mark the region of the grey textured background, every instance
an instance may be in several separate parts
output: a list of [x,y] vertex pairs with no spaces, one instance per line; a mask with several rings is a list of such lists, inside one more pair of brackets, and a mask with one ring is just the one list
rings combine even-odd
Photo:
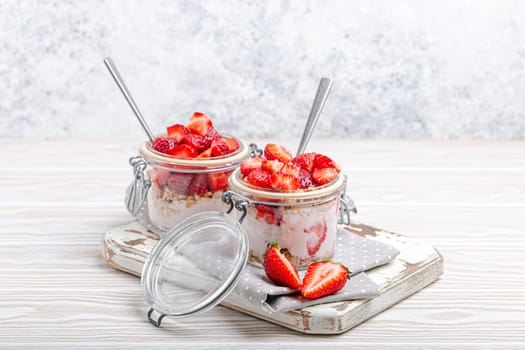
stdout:
[[102,63],[104,56],[112,55],[155,132],[160,132],[166,124],[185,121],[195,109],[210,114],[219,129],[244,137],[299,137],[319,79],[326,75],[336,81],[315,135],[356,138],[436,138],[525,139],[525,1],[519,1],[277,1],[269,0],[247,1],[126,1],[36,1],[1,0],[0,5],[0,138],[90,138],[143,139],[143,134]]

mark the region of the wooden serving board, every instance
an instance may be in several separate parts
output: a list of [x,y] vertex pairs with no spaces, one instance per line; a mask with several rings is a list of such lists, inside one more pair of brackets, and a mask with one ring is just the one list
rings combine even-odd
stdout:
[[[354,223],[344,228],[354,233],[367,238],[381,241],[397,248],[400,252],[396,259],[390,263],[374,269],[367,272],[369,277],[379,285],[380,295],[372,299],[335,302],[307,307],[301,310],[269,314],[260,310],[243,298],[233,293],[223,301],[222,305],[227,307],[303,333],[316,334],[337,334],[345,332],[427,286],[438,278],[443,272],[443,258],[436,249],[402,235],[389,232],[363,224]],[[159,238],[136,221],[127,225],[116,228],[106,233],[104,239],[104,256],[108,264],[115,268],[140,277],[144,262]]]

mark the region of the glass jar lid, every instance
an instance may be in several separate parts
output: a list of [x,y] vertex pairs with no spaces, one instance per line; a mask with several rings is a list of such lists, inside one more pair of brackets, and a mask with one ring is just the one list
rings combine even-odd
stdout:
[[158,327],[164,316],[181,317],[209,310],[226,298],[236,285],[246,264],[248,256],[248,242],[246,233],[239,223],[224,213],[216,211],[210,211],[197,214],[187,218],[168,232],[154,248],[144,265],[141,282],[146,301],[151,307],[148,316],[150,322]]

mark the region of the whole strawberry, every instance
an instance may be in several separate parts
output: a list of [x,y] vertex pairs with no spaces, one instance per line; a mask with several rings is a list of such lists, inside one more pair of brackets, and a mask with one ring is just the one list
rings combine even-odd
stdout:
[[296,289],[301,289],[301,281],[297,271],[290,261],[286,257],[282,252],[277,242],[272,242],[267,245],[267,250],[264,257],[264,263],[263,263],[266,274],[271,281],[278,285],[287,286]]
[[333,294],[342,289],[349,278],[350,272],[343,264],[330,261],[326,261],[322,262],[317,262],[310,264],[303,279],[303,285],[301,289],[301,293],[304,298],[310,299],[314,299]]

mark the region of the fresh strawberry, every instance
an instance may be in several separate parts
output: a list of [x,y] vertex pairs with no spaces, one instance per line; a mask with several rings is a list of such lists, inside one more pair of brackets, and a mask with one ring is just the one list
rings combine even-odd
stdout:
[[174,124],[174,125],[167,127],[167,137],[168,137],[174,140],[176,144],[177,144],[181,143],[185,136],[185,135],[189,133],[188,129],[183,125],[179,124]]
[[298,189],[299,185],[298,179],[288,174],[285,174],[281,172],[277,172],[271,176],[271,188],[281,191],[293,191]]
[[174,147],[174,142],[169,139],[165,137],[158,137],[153,140],[152,147],[155,150],[161,153],[168,153],[168,151]]
[[211,120],[204,114],[199,112],[195,112],[191,118],[187,125],[188,130],[192,133],[198,134],[202,136],[206,135],[209,128],[213,128],[213,125]]
[[257,210],[256,219],[263,220],[268,224],[270,225],[274,225],[279,226],[281,222],[282,216],[282,214],[280,210],[276,207],[269,206],[269,205],[260,204],[257,206]]
[[229,152],[229,148],[225,141],[221,138],[216,138],[216,139],[212,141],[211,145],[212,155],[214,157],[227,155]]
[[187,195],[188,193],[188,188],[193,178],[193,174],[177,173],[172,172],[169,175],[166,182],[170,190],[178,194]]
[[242,175],[247,177],[250,173],[250,172],[256,169],[260,169],[264,160],[261,156],[257,156],[250,158],[243,161],[242,162],[240,166],[240,170]]
[[311,264],[308,268],[303,280],[303,285],[301,288],[301,293],[304,298],[310,299],[314,299],[335,293],[343,288],[349,278],[350,272],[344,265],[330,261],[326,261],[324,262],[316,262]]
[[300,289],[302,284],[298,273],[295,268],[282,252],[277,242],[272,242],[268,244],[264,259],[263,265],[267,276],[271,281],[278,285],[287,286],[296,289]]
[[239,144],[237,140],[236,139],[232,137],[233,138],[223,138],[223,139],[228,146],[229,150],[229,153],[233,153],[234,152],[239,148]]
[[284,163],[288,162],[292,159],[292,155],[289,150],[288,150],[283,146],[275,144],[267,144],[264,150],[264,154],[267,160],[278,160]]
[[168,175],[169,177],[170,172],[162,169],[156,168],[154,168],[149,171],[149,177],[150,181],[159,187],[161,187],[165,185],[167,181]]
[[262,169],[267,171],[273,174],[274,173],[280,171],[281,169],[284,165],[283,163],[277,160],[263,160],[261,166]]
[[305,189],[309,188],[313,186],[314,186],[314,181],[313,181],[311,173],[307,170],[301,168],[299,174],[298,179],[300,187],[300,188]]
[[229,173],[227,172],[216,172],[214,173],[208,173],[207,175],[208,179],[208,185],[211,191],[215,191],[222,190],[226,189],[228,186],[228,181]]
[[314,225],[307,229],[303,230],[305,234],[306,238],[306,245],[308,253],[311,256],[315,255],[319,250],[323,242],[325,241],[327,233],[327,227],[324,219],[315,225]]
[[292,161],[298,165],[302,168],[310,172],[313,170],[314,164],[314,160],[316,156],[316,153],[307,153],[296,156]]
[[212,155],[211,148],[209,148],[199,154],[196,158],[197,159],[207,159],[212,157]]
[[290,161],[290,162],[285,163],[280,172],[290,175],[298,179],[301,168],[300,167],[300,166]]
[[207,176],[204,174],[197,174],[193,176],[193,178],[188,187],[187,194],[192,195],[196,195],[203,196],[207,191],[208,193]]
[[324,155],[320,154],[316,154],[313,164],[313,167],[317,169],[330,168],[335,169],[338,174],[341,170],[340,166],[330,158]]
[[173,156],[180,158],[193,158],[197,156],[198,155],[198,151],[196,149],[189,145],[184,144],[180,144],[169,150],[168,151],[167,153]]
[[209,146],[207,139],[203,136],[197,134],[193,134],[191,133],[186,135],[182,141],[182,143],[189,145],[196,149],[199,152],[206,150]]
[[214,139],[221,137],[219,133],[212,127],[210,128],[208,128],[208,129],[204,137],[205,137],[209,144],[208,145],[209,148],[211,144]]
[[261,169],[256,169],[252,171],[251,171],[247,178],[247,181],[251,184],[258,187],[267,188],[272,188],[271,181],[271,177],[272,175],[268,172]]
[[338,171],[334,168],[317,168],[313,170],[312,176],[313,180],[320,185],[326,184],[331,182],[332,181],[338,176]]

